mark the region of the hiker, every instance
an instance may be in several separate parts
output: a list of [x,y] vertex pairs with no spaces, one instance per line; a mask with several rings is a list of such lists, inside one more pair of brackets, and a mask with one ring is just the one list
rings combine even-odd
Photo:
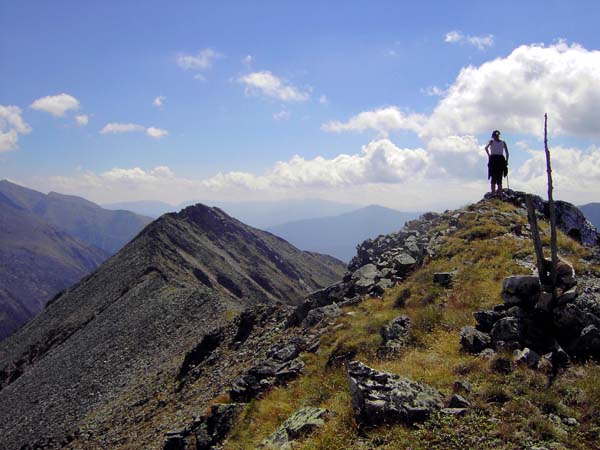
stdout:
[[[492,134],[492,138],[486,146],[485,150],[488,156],[488,179],[491,179],[491,194],[500,196],[502,193],[502,177],[508,175],[508,164],[509,154],[506,142],[500,139],[500,131],[494,130]],[[506,154],[506,158],[504,157],[504,153]]]

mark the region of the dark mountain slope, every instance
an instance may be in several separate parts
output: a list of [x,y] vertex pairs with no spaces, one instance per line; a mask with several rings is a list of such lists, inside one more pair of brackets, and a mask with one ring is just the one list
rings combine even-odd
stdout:
[[589,221],[598,229],[600,229],[600,203],[591,203],[583,205],[578,207],[584,214]]
[[420,213],[412,212],[402,212],[375,205],[371,205],[354,211],[335,216],[310,219],[291,222],[268,228],[269,231],[283,238],[299,248],[329,254],[344,261],[349,261],[356,253],[355,246],[366,239],[393,232],[402,228],[406,221],[417,218]]
[[148,217],[142,216],[123,210],[113,211],[102,208],[96,204],[79,197],[51,192],[47,195],[41,193],[4,180],[0,180],[0,191],[14,202],[43,220],[56,227],[63,229],[73,236],[104,250],[109,254],[113,254],[117,251],[152,220]]
[[[48,304],[45,310],[0,345],[0,432],[6,448],[33,448],[35,444],[48,448],[60,447],[94,423],[93,415],[104,408],[127,416],[127,410],[112,406],[117,399],[128,396],[131,392],[160,390],[171,383],[186,354],[196,347],[203,337],[230,324],[237,312],[257,304],[296,304],[310,291],[340,279],[345,267],[335,259],[300,251],[281,239],[238,222],[218,209],[197,205],[177,213],[165,215],[148,226],[116,255],[107,260],[98,270]],[[214,394],[217,384],[205,386],[206,395]]]
[[95,268],[109,256],[100,249],[79,240],[45,222],[17,204],[0,192],[0,339],[5,338],[29,318],[39,312],[49,298],[67,286],[71,285]]

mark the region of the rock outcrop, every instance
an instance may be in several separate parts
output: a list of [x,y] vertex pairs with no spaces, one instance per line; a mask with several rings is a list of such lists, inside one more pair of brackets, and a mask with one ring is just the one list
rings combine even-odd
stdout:
[[300,438],[304,437],[313,432],[318,428],[324,425],[328,411],[322,408],[310,407],[304,407],[290,415],[277,430],[263,441],[260,447],[266,450],[291,450],[293,447],[293,441]]
[[441,394],[431,387],[415,382],[403,377],[375,370],[357,361],[353,361],[348,364],[348,374],[353,410],[358,420],[367,425],[379,425],[385,423],[391,424],[396,423],[410,424],[425,421],[433,412],[443,408],[443,403]]

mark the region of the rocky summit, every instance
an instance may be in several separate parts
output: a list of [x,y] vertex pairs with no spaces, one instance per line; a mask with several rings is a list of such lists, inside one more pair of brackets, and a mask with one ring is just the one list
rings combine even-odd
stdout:
[[[157,219],[119,252],[101,265],[99,269],[59,295],[36,317],[0,344],[0,432],[3,448],[56,448],[72,445],[77,448],[150,448],[160,446],[168,429],[191,419],[180,415],[187,407],[195,410],[194,415],[226,386],[231,385],[262,357],[283,364],[292,359],[279,353],[268,356],[267,351],[277,342],[273,328],[279,314],[283,322],[291,308],[311,292],[342,278],[344,266],[331,257],[301,251],[275,236],[245,225],[217,209],[198,204]],[[308,344],[297,342],[298,351],[306,349]],[[201,384],[191,388],[198,379]]]

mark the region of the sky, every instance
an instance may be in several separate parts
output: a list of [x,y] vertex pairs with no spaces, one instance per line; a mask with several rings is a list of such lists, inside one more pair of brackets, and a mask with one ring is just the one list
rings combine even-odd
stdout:
[[249,201],[315,198],[358,204],[377,204],[403,210],[447,209],[478,200],[488,189],[485,148],[493,129],[499,129],[510,150],[510,187],[544,195],[546,187],[543,133],[544,112],[548,114],[548,132],[556,197],[579,204],[600,200],[600,35],[597,31],[600,3],[596,1],[491,2],[305,1],[177,1],[0,1],[0,176],[35,189],[79,195],[99,203],[157,199],[174,204],[188,200]]

